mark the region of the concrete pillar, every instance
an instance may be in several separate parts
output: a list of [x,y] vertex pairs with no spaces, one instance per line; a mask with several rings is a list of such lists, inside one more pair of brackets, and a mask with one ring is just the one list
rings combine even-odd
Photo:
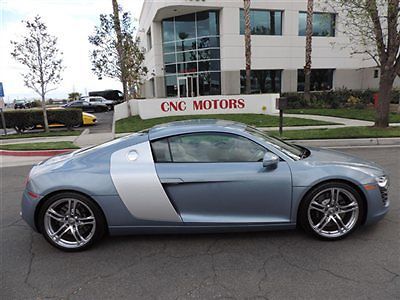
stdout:
[[293,92],[297,92],[297,70],[283,70],[282,73],[282,89],[281,87],[282,93]]
[[224,95],[239,95],[240,93],[240,71],[224,71],[222,72],[221,73],[221,94]]
[[163,76],[156,76],[158,77],[154,77],[155,91],[155,98],[162,98],[166,97],[166,94],[165,81]]

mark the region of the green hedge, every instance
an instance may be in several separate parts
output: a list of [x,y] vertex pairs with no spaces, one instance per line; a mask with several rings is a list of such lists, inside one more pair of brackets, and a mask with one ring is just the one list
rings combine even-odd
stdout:
[[[348,107],[361,109],[366,107],[369,105],[374,103],[374,95],[378,91],[368,90],[360,90],[338,89],[340,90],[317,92],[311,92],[311,100],[308,104],[304,99],[304,93],[285,93],[281,95],[288,98],[288,104],[290,109],[303,108],[341,108]],[[398,90],[393,90],[391,102],[396,104],[399,103],[400,91]]]
[[[44,126],[43,117],[43,113],[41,109],[30,109],[28,110],[18,110],[6,111],[4,112],[6,124],[6,128],[13,128],[19,132],[21,132],[27,129],[33,128],[39,125]],[[47,111],[48,121],[49,125],[54,124],[62,124],[69,128],[80,126],[82,123],[82,111],[78,109],[52,109]],[[0,128],[2,128],[2,122],[0,122]]]

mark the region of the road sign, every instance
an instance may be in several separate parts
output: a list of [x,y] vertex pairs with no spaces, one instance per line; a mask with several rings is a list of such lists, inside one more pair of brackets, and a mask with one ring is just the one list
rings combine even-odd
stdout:
[[4,83],[0,82],[0,97],[4,97],[4,93],[3,84]]
[[[0,96],[0,113],[1,117],[2,127],[4,131],[4,134],[7,135],[7,131],[6,126],[4,114],[4,101],[3,96]],[[3,91],[2,89],[2,85],[0,86],[1,88],[1,92]]]

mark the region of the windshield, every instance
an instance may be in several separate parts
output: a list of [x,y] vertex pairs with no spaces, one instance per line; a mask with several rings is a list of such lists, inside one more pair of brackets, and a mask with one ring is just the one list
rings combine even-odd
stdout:
[[278,138],[270,136],[262,131],[259,130],[253,127],[248,126],[247,128],[246,126],[246,131],[262,141],[267,143],[284,153],[290,157],[296,160],[300,160],[304,156],[304,152],[308,150],[304,148],[293,144],[288,143]]

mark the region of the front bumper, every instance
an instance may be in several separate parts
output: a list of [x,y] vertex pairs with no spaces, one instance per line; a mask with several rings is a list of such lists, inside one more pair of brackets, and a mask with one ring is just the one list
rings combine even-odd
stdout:
[[373,190],[367,191],[368,211],[365,224],[372,224],[380,220],[388,213],[389,209],[390,203],[388,195],[388,185],[384,188],[379,188],[377,185],[377,188]]

